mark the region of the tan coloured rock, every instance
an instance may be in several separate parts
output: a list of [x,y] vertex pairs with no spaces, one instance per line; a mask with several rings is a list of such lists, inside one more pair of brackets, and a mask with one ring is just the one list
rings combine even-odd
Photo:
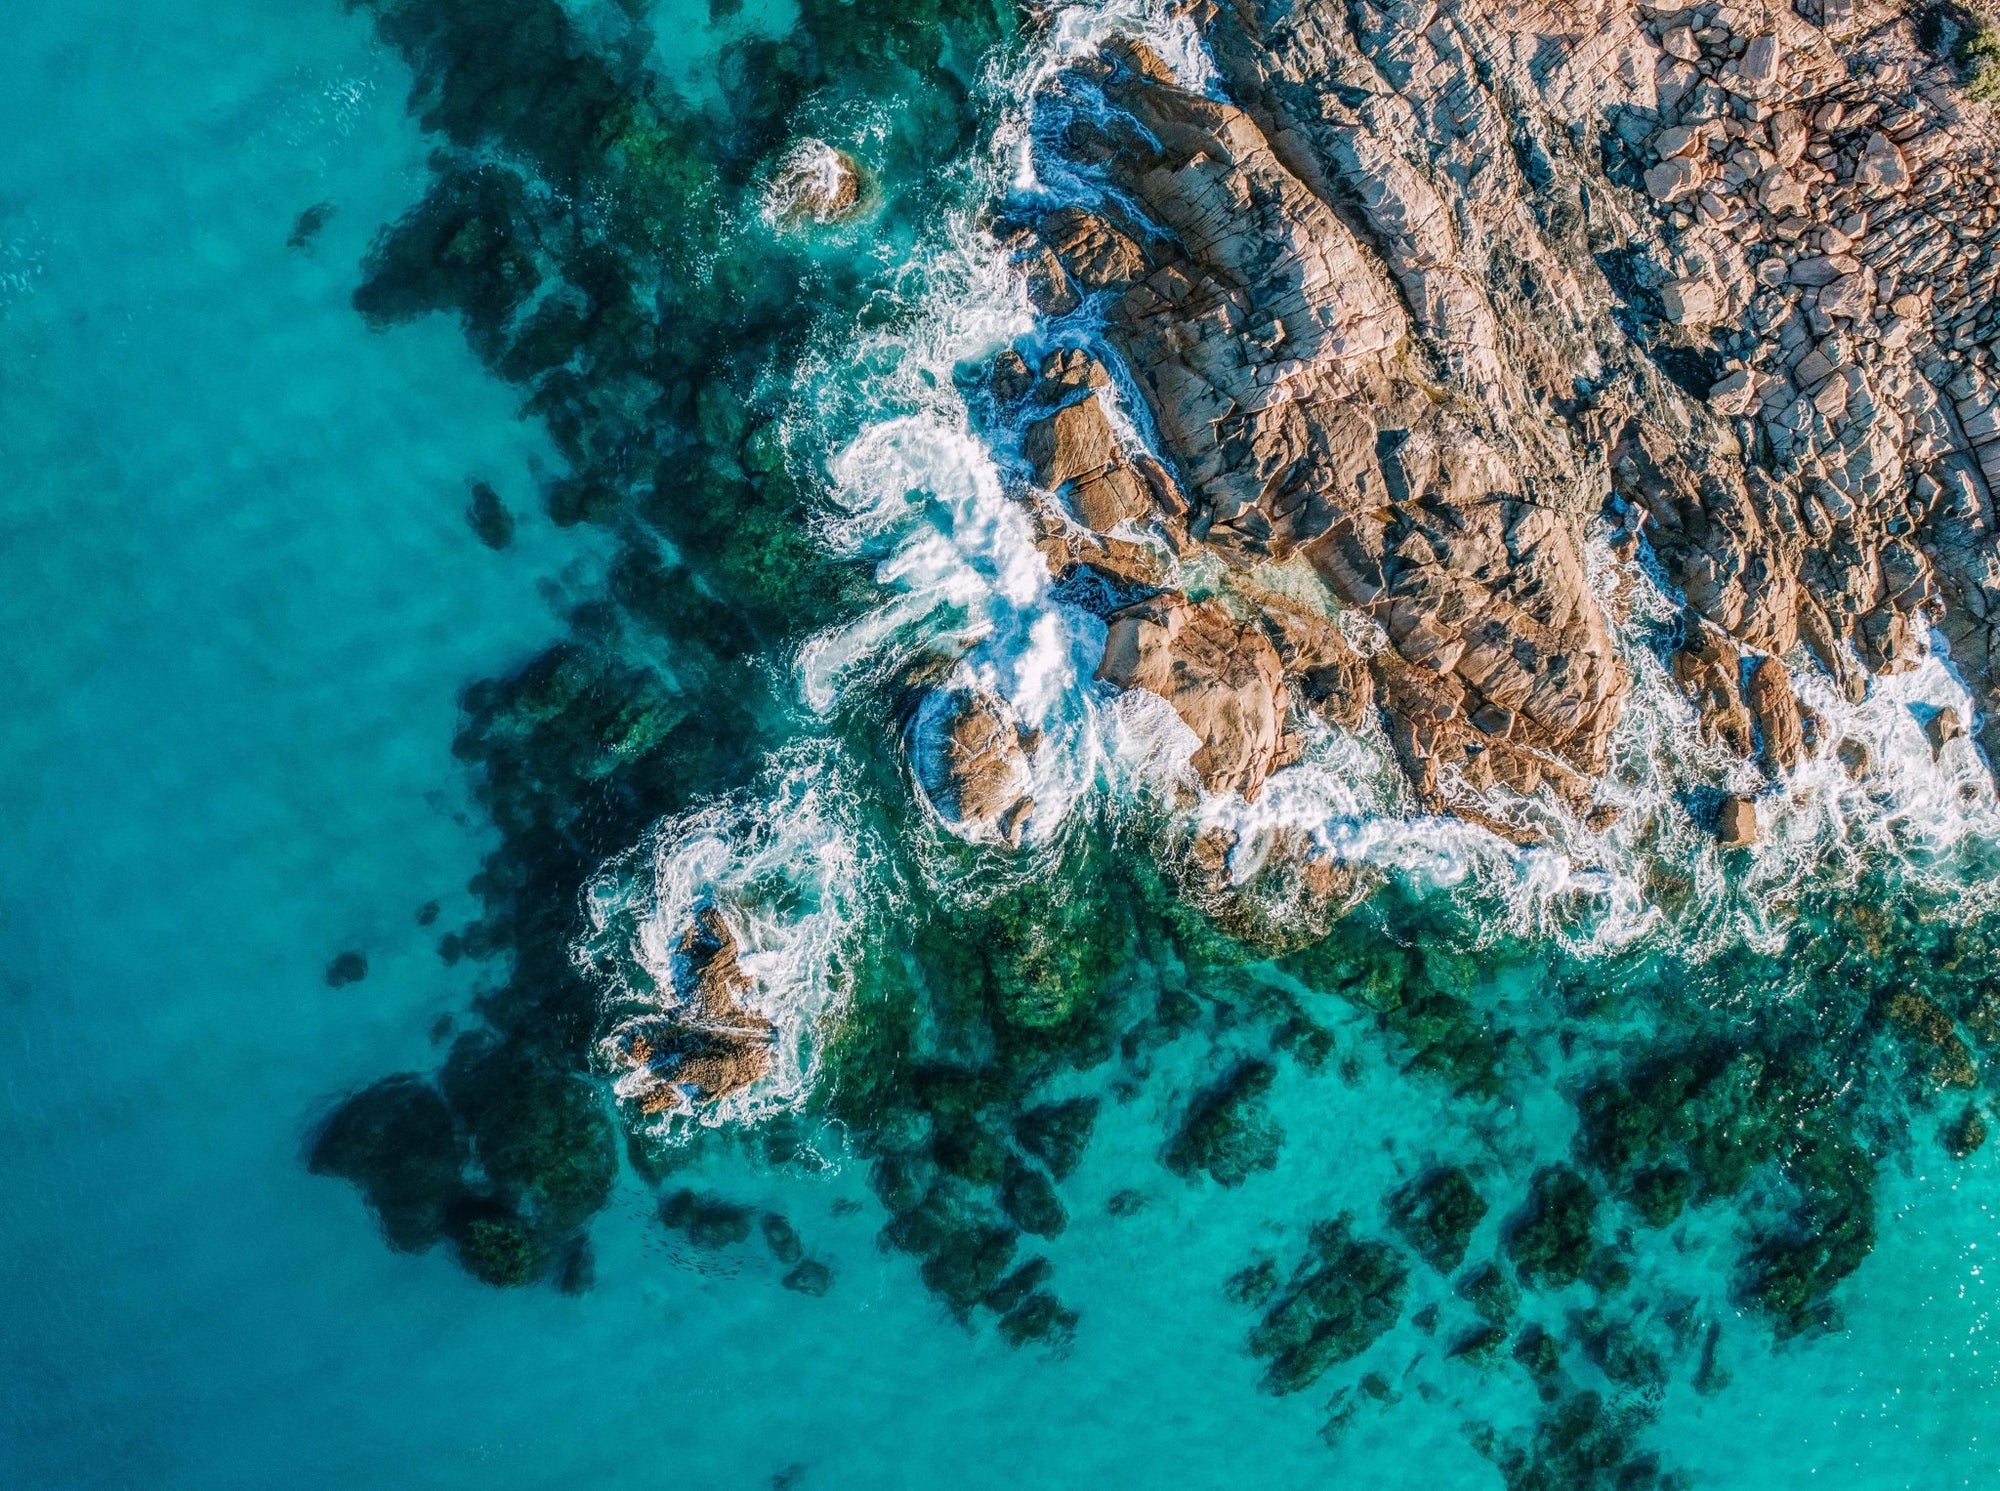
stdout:
[[[1775,670],[1767,697],[1729,671],[1745,653],[1778,657],[1802,640],[1850,699],[1865,695],[1867,670],[1909,666],[1933,617],[1983,697],[2000,640],[1993,490],[2000,481],[2000,403],[1981,392],[2000,332],[1990,263],[2000,246],[2000,157],[1883,0],[1864,0],[1819,28],[1778,5],[1712,15],[1603,0],[1576,26],[1500,0],[1455,0],[1445,8],[1298,2],[1201,10],[1218,82],[1196,95],[1138,47],[1116,48],[1095,78],[1138,128],[1096,120],[1081,153],[1121,205],[1045,222],[1044,235],[1072,278],[1105,284],[1106,334],[1142,399],[1185,509],[1185,537],[1239,571],[1302,553],[1337,600],[1380,623],[1389,646],[1328,673],[1331,692],[1372,698],[1423,801],[1477,815],[1463,788],[1588,785],[1627,684],[1583,573],[1580,535],[1610,486],[1690,605],[1689,651],[1676,665],[1716,735],[1747,755],[1760,735],[1775,770],[1794,754]],[[1292,697],[1306,699],[1300,655],[1278,638]],[[1636,336],[1628,318],[1646,304],[1656,321]]]
[[1723,801],[1719,815],[1717,831],[1718,842],[1725,848],[1738,848],[1754,846],[1760,838],[1760,828],[1755,800],[1747,796],[1733,795]]
[[1764,657],[1752,668],[1746,691],[1746,702],[1761,741],[1763,760],[1773,773],[1790,772],[1804,757],[1803,723],[1800,706],[1784,663],[1776,657]]
[[1040,737],[1021,726],[1003,701],[985,692],[967,690],[952,694],[932,738],[919,742],[918,774],[928,796],[946,820],[973,832],[990,834],[1017,845],[1033,808],[1030,753]]
[[618,1091],[646,1114],[683,1112],[724,1100],[761,1080],[771,1068],[775,1026],[746,1003],[755,987],[738,963],[738,944],[724,917],[712,903],[698,907],[676,950],[671,1006],[624,1021],[602,1045],[619,1076]]
[[1130,607],[1112,616],[1098,678],[1121,688],[1140,688],[1164,698],[1200,740],[1191,763],[1209,791],[1238,793],[1253,801],[1270,771],[1283,762],[1287,694],[1276,650],[1257,624],[1237,620],[1215,602],[1196,604],[1177,596],[1167,596]]

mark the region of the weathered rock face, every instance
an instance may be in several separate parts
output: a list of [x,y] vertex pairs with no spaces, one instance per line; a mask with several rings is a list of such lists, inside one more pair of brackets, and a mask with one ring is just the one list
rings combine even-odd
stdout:
[[917,759],[919,776],[927,794],[947,820],[976,834],[991,834],[1017,844],[1034,807],[1029,755],[1039,741],[1035,733],[1022,728],[1002,701],[983,692],[967,691],[949,695],[930,739],[921,744]]
[[[1606,513],[1646,538],[1690,609],[1677,673],[1719,739],[1783,774],[1812,746],[1783,657],[1800,643],[1853,699],[1870,673],[1909,666],[1936,618],[1984,691],[2000,604],[1991,483],[2000,479],[2000,258],[1994,124],[1898,8],[1881,3],[1688,5],[1516,0],[1239,0],[1200,11],[1228,100],[1188,91],[1140,44],[1117,44],[1061,86],[1100,92],[1116,109],[1076,119],[1057,145],[1118,189],[1100,205],[1047,211],[1023,234],[1072,305],[1092,295],[1188,509],[1163,513],[1092,402],[1030,429],[1028,459],[1087,529],[1150,523],[1203,544],[1240,572],[1302,554],[1336,601],[1378,621],[1391,644],[1366,660],[1309,661],[1270,615],[1240,629],[1277,657],[1273,704],[1334,702],[1333,718],[1378,709],[1424,802],[1469,810],[1461,795],[1496,782],[1587,798],[1629,685],[1583,563],[1586,526]],[[1186,608],[1170,596],[1126,622],[1102,676],[1153,688],[1154,659],[1171,654],[1162,619]],[[1249,791],[1279,753],[1282,719],[1203,771]]]
[[1291,747],[1284,730],[1288,700],[1277,651],[1255,621],[1238,621],[1216,602],[1193,604],[1180,597],[1163,597],[1126,608],[1112,615],[1098,678],[1124,688],[1142,688],[1166,700],[1202,742],[1191,761],[1208,790],[1237,792],[1253,800],[1269,772],[1290,757]]
[[752,1085],[770,1070],[775,1026],[744,1003],[754,986],[739,965],[737,939],[713,904],[700,907],[677,948],[672,1008],[626,1021],[607,1038],[604,1048],[618,1074],[617,1092],[647,1114],[683,1111],[719,1101]]

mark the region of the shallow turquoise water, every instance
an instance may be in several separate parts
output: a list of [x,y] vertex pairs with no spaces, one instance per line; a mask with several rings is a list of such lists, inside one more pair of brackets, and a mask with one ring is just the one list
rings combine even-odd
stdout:
[[[1520,1423],[1533,1407],[1521,1384],[1440,1367],[1436,1345],[1405,1324],[1376,1350],[1402,1401],[1362,1415],[1332,1450],[1316,1436],[1326,1394],[1264,1397],[1221,1281],[1259,1250],[1295,1257],[1309,1222],[1381,1193],[1427,1154],[1502,1159],[1561,1147],[1568,1115],[1528,1099],[1480,1136],[1458,1132],[1433,1090],[1391,1072],[1358,1023],[1335,1031],[1359,1068],[1345,1084],[1281,1079],[1274,1106],[1291,1139],[1279,1167],[1231,1193],[1181,1184],[1155,1163],[1160,1134],[1207,1054],[1173,1047],[1140,1097],[1113,1108],[1070,1190],[1071,1229],[1048,1249],[1086,1323],[1066,1356],[1015,1350],[954,1323],[875,1237],[881,1218],[858,1164],[815,1179],[712,1153],[693,1178],[787,1213],[838,1280],[823,1300],[786,1292],[759,1250],[696,1254],[658,1226],[651,1192],[627,1171],[595,1228],[597,1286],[582,1297],[479,1287],[443,1256],[387,1253],[350,1188],[307,1175],[299,1155],[314,1112],[342,1090],[438,1059],[434,1022],[462,1018],[482,973],[441,963],[415,909],[436,896],[447,927],[472,912],[464,887],[489,840],[450,748],[458,690],[559,636],[565,602],[595,593],[602,542],[541,518],[536,485],[555,457],[443,317],[372,335],[349,304],[363,247],[420,193],[427,145],[404,110],[404,68],[333,4],[137,7],[103,0],[17,20],[0,72],[0,600],[7,650],[0,717],[0,1300],[0,1482],[27,1487],[766,1485],[798,1466],[798,1486],[1498,1486],[1461,1431],[1468,1415]],[[1772,1349],[1747,1317],[1725,1325],[1732,1388],[1708,1399],[1674,1383],[1648,1441],[1706,1486],[1969,1487],[1999,1470],[2000,1367],[1989,1339],[2000,1163],[1990,1148],[1965,1163],[1922,1162],[1886,1182],[1880,1246],[1845,1290],[1847,1333]],[[1723,1215],[1646,1243],[1669,1282],[1707,1278]],[[470,478],[489,480],[521,520],[513,548],[489,552],[462,518]],[[337,210],[307,250],[285,245],[299,211],[324,200]],[[331,989],[325,964],[344,948],[366,950],[366,981]],[[1145,1208],[1115,1219],[1104,1203],[1136,1187]]]

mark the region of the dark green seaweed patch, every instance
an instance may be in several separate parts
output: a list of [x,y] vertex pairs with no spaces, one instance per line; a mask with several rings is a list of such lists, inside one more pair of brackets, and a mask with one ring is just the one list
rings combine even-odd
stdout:
[[463,1172],[470,1153],[441,1094],[420,1076],[409,1074],[385,1078],[345,1100],[320,1127],[309,1147],[307,1161],[311,1173],[346,1178],[360,1187],[391,1248],[406,1252],[424,1252],[443,1236],[447,1209],[464,1190]]
[[1558,1164],[1541,1167],[1530,1180],[1528,1201],[1508,1225],[1505,1248],[1523,1282],[1535,1287],[1561,1287],[1581,1281],[1595,1249],[1594,1226],[1600,1201],[1587,1180],[1570,1166]]
[[1283,1395],[1311,1386],[1331,1367],[1360,1355],[1398,1321],[1406,1291],[1407,1271],[1395,1250],[1377,1241],[1353,1236],[1349,1217],[1315,1225],[1310,1250],[1291,1280],[1251,1333],[1248,1344],[1254,1356],[1270,1359],[1263,1385],[1268,1392]]
[[1487,1205],[1462,1167],[1439,1167],[1395,1192],[1389,1199],[1387,1209],[1391,1225],[1434,1268],[1443,1273],[1453,1272],[1464,1258],[1472,1234],[1487,1212]]
[[1282,1129],[1269,1113],[1264,1099],[1276,1077],[1276,1068],[1266,1060],[1246,1059],[1195,1096],[1162,1157],[1168,1168],[1188,1179],[1203,1171],[1224,1187],[1241,1185],[1255,1171],[1274,1169],[1284,1138]]

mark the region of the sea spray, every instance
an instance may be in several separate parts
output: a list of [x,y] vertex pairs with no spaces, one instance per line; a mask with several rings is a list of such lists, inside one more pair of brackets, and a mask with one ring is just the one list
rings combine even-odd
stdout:
[[[1063,68],[1117,34],[1143,33],[1187,87],[1211,92],[1218,80],[1194,25],[1146,5],[1061,7],[1023,54],[1000,57],[983,84],[996,114],[955,209],[935,228],[916,302],[876,328],[827,327],[799,369],[785,433],[790,459],[828,472],[816,535],[831,552],[870,557],[885,600],[860,618],[807,639],[797,653],[797,687],[810,714],[830,722],[858,690],[880,695],[922,658],[941,660],[934,688],[991,693],[1037,737],[1025,838],[1035,863],[1049,865],[1065,819],[1091,797],[1113,812],[1183,812],[1229,841],[1226,879],[1246,891],[1273,854],[1309,852],[1465,900],[1481,939],[1545,937],[1582,956],[1652,943],[1697,958],[1741,941],[1776,949],[1802,889],[1852,882],[1873,856],[1888,855],[1915,877],[1955,874],[1948,857],[1998,828],[1989,781],[1966,742],[1932,760],[1912,707],[1971,706],[1937,658],[1878,680],[1864,704],[1849,706],[1816,670],[1799,669],[1800,692],[1827,730],[1821,749],[1776,787],[1706,736],[1662,659],[1677,604],[1645,559],[1614,561],[1603,535],[1586,549],[1596,597],[1625,607],[1613,633],[1635,683],[1589,823],[1551,796],[1490,789],[1478,798],[1491,821],[1525,843],[1458,819],[1416,816],[1381,732],[1307,725],[1305,758],[1273,775],[1258,802],[1199,792],[1187,763],[1198,742],[1159,699],[1112,692],[1091,681],[1103,625],[1058,595],[1037,544],[1014,430],[977,421],[964,371],[1007,345],[1104,347],[1089,303],[1054,330],[1037,325],[1007,251],[979,226],[989,200],[1007,197],[1045,207],[1098,197],[1106,187],[1036,143],[1068,111],[1102,106],[1085,92],[1056,86]],[[1701,818],[1721,791],[1757,794],[1766,832],[1749,851],[1722,851]],[[905,780],[916,815],[905,827],[920,862],[945,880],[968,873],[958,861],[923,846],[936,832],[965,835],[935,813],[921,761]],[[1113,388],[1106,409],[1122,441],[1143,446],[1151,436],[1141,399]],[[918,758],[935,749],[936,710],[915,707],[902,742]],[[1836,759],[1840,740],[1865,743],[1872,770],[1856,783]],[[812,748],[827,762],[849,748],[830,734]],[[1170,571],[1181,585],[1200,589],[1199,563]],[[682,879],[691,872],[663,861],[656,873]],[[1348,629],[1373,624],[1342,611]]]
[[[738,965],[749,980],[748,1004],[775,1028],[769,1075],[713,1105],[679,1104],[639,1123],[666,1133],[685,1117],[713,1126],[749,1123],[797,1105],[810,1090],[819,1064],[820,1023],[838,1016],[846,941],[868,883],[871,854],[855,805],[834,767],[808,742],[777,756],[756,788],[660,825],[647,840],[605,868],[584,897],[587,926],[573,954],[600,982],[608,1031],[601,1045],[608,1059],[626,1022],[684,1014],[676,989],[683,939],[703,908],[714,908],[736,941]],[[627,1100],[639,1097],[643,1072],[614,1079],[614,1091]]]

